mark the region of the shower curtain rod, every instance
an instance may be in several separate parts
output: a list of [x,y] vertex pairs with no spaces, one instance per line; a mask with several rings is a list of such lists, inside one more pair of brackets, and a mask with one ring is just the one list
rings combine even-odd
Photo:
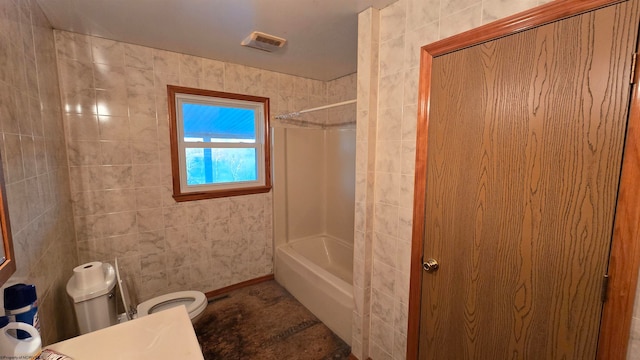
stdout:
[[304,113],[322,110],[339,106],[351,104],[356,102],[355,98],[354,100],[350,100],[336,103],[318,107],[285,114],[283,114],[275,116],[275,119],[287,119],[291,118],[296,117]]

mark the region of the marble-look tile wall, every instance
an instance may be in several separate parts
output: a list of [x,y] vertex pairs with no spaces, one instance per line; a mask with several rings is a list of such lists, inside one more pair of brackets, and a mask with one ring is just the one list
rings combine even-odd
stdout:
[[99,260],[110,261],[117,257],[141,300],[171,291],[191,289],[209,291],[256,277],[272,273],[272,193],[192,202],[175,203],[172,196],[166,85],[170,84],[269,97],[272,115],[326,104],[329,89],[338,95],[349,78],[329,83],[182,54],[66,32],[55,31],[68,147],[74,217],[80,262]]
[[[354,335],[353,344],[362,344],[362,349],[354,348],[354,355],[363,360],[369,355],[373,360],[386,359],[405,359],[412,219],[414,170],[420,47],[427,44],[547,2],[547,0],[401,0],[381,10],[379,16],[379,34],[372,30],[371,21],[377,15],[370,9],[359,15],[358,124],[357,148],[358,152],[356,186],[356,223],[354,277],[362,280],[363,288],[356,285],[356,298],[370,301],[354,314]],[[361,107],[367,94],[377,95],[377,114],[365,113]],[[373,230],[370,238],[366,230],[369,219],[373,219]],[[377,89],[370,90],[367,84],[377,81]],[[372,55],[371,47],[379,50],[379,59]],[[358,318],[370,314],[370,324]],[[360,70],[365,67],[377,68],[377,72]],[[368,198],[373,186],[373,199]],[[373,142],[374,155],[369,149]],[[371,131],[371,125],[376,126],[376,131]],[[366,129],[360,124],[370,124]]]
[[[349,75],[327,82],[327,104],[333,104],[356,99],[357,81],[357,73]],[[348,104],[328,109],[328,115],[326,123],[329,127],[352,127],[355,125],[356,117],[356,104]]]
[[17,271],[9,280],[7,285],[18,282],[36,284],[43,342],[47,344],[69,337],[75,333],[74,319],[71,306],[66,294],[65,287],[67,281],[78,262],[69,190],[69,179],[58,80],[53,30],[35,0],[0,0],[0,149],[5,177],[8,203],[16,257]]
[[374,202],[377,131],[378,74],[379,38],[379,10],[370,8],[359,15],[358,24],[358,57],[356,148],[354,239],[353,281],[354,294],[354,308],[352,320],[352,354],[361,360],[369,357],[370,352],[371,306],[371,286],[372,244],[374,225],[373,207]]

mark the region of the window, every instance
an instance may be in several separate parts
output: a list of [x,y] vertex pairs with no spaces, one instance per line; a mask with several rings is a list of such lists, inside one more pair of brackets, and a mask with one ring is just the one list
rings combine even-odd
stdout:
[[174,200],[184,201],[267,192],[271,189],[269,134],[269,99],[267,98],[173,86],[168,85]]

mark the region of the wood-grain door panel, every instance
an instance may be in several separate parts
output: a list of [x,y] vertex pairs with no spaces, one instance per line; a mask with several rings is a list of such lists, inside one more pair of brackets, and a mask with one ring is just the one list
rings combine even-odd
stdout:
[[638,21],[637,1],[629,1],[438,57],[433,58],[429,120],[424,258],[436,258],[441,265],[437,272],[423,274],[420,344],[420,359],[591,359],[595,357],[602,305],[601,290],[607,267],[629,100],[630,57],[634,51]]

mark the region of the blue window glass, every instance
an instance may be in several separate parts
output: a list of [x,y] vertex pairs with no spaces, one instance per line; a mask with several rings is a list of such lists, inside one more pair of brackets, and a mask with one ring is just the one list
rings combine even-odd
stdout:
[[214,184],[253,181],[258,180],[258,170],[256,160],[256,150],[253,148],[186,148],[187,185],[193,185]]
[[184,142],[232,142],[255,143],[256,137],[255,111],[251,109],[227,107],[182,102],[182,110],[184,129]]

